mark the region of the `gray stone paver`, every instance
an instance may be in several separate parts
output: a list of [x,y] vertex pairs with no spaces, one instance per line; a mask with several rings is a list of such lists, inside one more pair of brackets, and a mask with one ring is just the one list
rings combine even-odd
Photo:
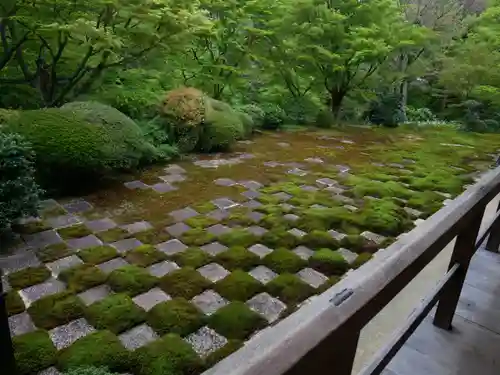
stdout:
[[47,199],[39,202],[40,209],[41,211],[54,209],[62,207],[56,200],[52,199]]
[[192,346],[194,350],[199,356],[203,358],[223,347],[228,343],[228,340],[209,327],[206,326],[201,328],[197,331],[189,335],[189,336],[184,339]]
[[325,162],[320,158],[307,158],[303,160],[309,163],[316,164],[321,164]]
[[122,258],[115,258],[100,264],[98,266],[104,273],[108,274],[117,269],[130,264]]
[[227,250],[228,248],[227,246],[223,245],[218,242],[212,242],[212,243],[205,245],[201,246],[200,249],[205,252],[213,256],[217,255],[217,254]]
[[240,194],[242,195],[248,199],[251,200],[256,198],[260,196],[261,194],[261,193],[255,190],[248,190]]
[[300,279],[314,288],[317,288],[326,282],[329,279],[325,275],[311,268],[305,268],[298,272],[297,275]]
[[219,186],[233,186],[237,184],[235,181],[227,178],[221,178],[214,180],[214,183]]
[[146,324],[142,324],[131,329],[119,335],[119,339],[125,348],[131,351],[133,351],[155,340],[159,337],[153,329]]
[[224,306],[230,303],[216,292],[212,290],[205,290],[204,292],[196,296],[192,299],[192,303],[198,307],[204,314],[209,315],[213,314],[219,309]]
[[296,207],[288,203],[281,203],[280,206],[284,211],[289,212],[291,211]]
[[163,169],[166,173],[173,174],[180,174],[187,173],[185,169],[176,164],[172,164],[167,167]]
[[356,259],[358,255],[355,253],[347,249],[343,248],[340,248],[336,251],[339,253],[343,256],[346,261],[350,264]]
[[358,211],[358,208],[354,206],[350,205],[344,205],[343,207],[347,209],[352,212],[354,212]]
[[36,257],[35,252],[31,251],[28,251],[6,257],[0,260],[0,267],[2,270],[4,275],[8,275],[10,273],[30,267],[34,267],[38,266],[42,264],[40,260]]
[[117,225],[114,221],[109,218],[105,218],[101,219],[95,220],[85,222],[85,226],[90,230],[97,233],[98,232],[105,231],[116,227]]
[[167,183],[172,183],[181,182],[186,180],[186,176],[181,174],[168,174],[170,175],[160,176],[158,177],[163,181]]
[[128,238],[111,243],[111,246],[115,248],[119,253],[125,253],[128,251],[138,247],[142,245],[142,242],[138,240],[135,238]]
[[39,299],[46,296],[61,292],[65,290],[65,284],[57,279],[52,278],[42,283],[34,285],[24,289],[19,292],[19,293],[25,304],[27,308],[34,302]]
[[309,173],[308,172],[300,168],[293,168],[289,170],[288,169],[287,174],[290,174],[295,175],[300,177],[305,176]]
[[49,331],[49,335],[55,347],[59,350],[68,347],[77,340],[95,331],[95,328],[90,325],[84,318],[82,318],[73,321],[61,326],[59,326]]
[[259,212],[254,211],[247,213],[247,217],[254,221],[254,222],[258,222],[262,220],[265,216],[265,215]]
[[159,263],[154,264],[149,267],[148,268],[149,273],[154,276],[159,277],[161,277],[175,270],[179,269],[179,267],[176,263],[168,261],[164,261]]
[[183,236],[181,235],[192,228],[190,227],[184,223],[180,222],[179,222],[175,224],[167,227],[165,229],[168,233],[174,237],[178,237]]
[[301,189],[308,192],[315,192],[319,190],[317,187],[309,185],[305,185],[301,186]]
[[256,236],[262,236],[269,231],[265,228],[258,226],[252,226],[245,229]]
[[208,227],[206,230],[210,233],[216,236],[218,236],[227,233],[231,231],[231,228],[221,224],[215,224],[215,225]]
[[81,223],[81,219],[77,216],[75,216],[70,214],[68,215],[64,215],[55,217],[51,217],[44,220],[47,222],[48,226],[49,225],[53,228],[57,229],[77,224]]
[[131,190],[144,190],[150,188],[150,186],[146,184],[141,181],[137,180],[134,181],[126,182],[125,181],[124,186],[127,188]]
[[241,205],[247,208],[254,209],[262,206],[262,203],[259,202],[255,200],[250,200],[246,202]]
[[189,207],[187,207],[182,209],[174,211],[169,214],[176,222],[180,222],[199,215],[199,213],[193,209]]
[[93,206],[88,202],[82,199],[76,199],[78,200],[74,200],[62,205],[65,210],[69,213],[71,214],[78,213],[82,213],[93,209]]
[[247,249],[257,255],[261,258],[265,257],[267,255],[273,251],[273,249],[271,249],[264,245],[260,244],[255,244],[250,247]]
[[341,241],[348,236],[345,234],[332,229],[327,232],[336,240],[340,242]]
[[299,220],[300,217],[298,215],[292,214],[286,214],[282,217],[285,219],[289,221],[294,222],[298,220]]
[[110,294],[112,293],[112,291],[108,285],[100,285],[87,290],[78,294],[78,296],[86,306],[88,306],[95,302],[99,301],[105,298]]
[[418,218],[424,214],[420,211],[409,207],[404,207],[405,212],[409,215],[414,218]]
[[316,183],[320,186],[323,187],[327,187],[332,186],[337,184],[337,181],[334,180],[329,178],[322,178],[317,180],[316,179]]
[[156,248],[160,251],[168,255],[173,255],[177,253],[181,252],[187,249],[189,247],[187,246],[177,239],[173,239],[156,245]]
[[37,330],[30,316],[27,312],[22,312],[22,313],[14,315],[8,318],[8,320],[11,336],[16,336],[31,332]]
[[248,273],[257,280],[263,284],[266,284],[278,276],[275,272],[268,268],[264,266],[257,266],[257,267],[250,271]]
[[353,204],[355,203],[354,199],[353,199],[349,197],[344,196],[340,194],[336,194],[338,195],[332,195],[332,199],[333,199],[346,204]]
[[230,213],[226,210],[217,209],[213,211],[212,211],[206,215],[206,216],[219,221],[229,217]]
[[286,201],[292,198],[292,196],[291,195],[284,192],[280,192],[272,194],[272,196],[280,200],[281,201]]
[[299,246],[293,250],[294,253],[304,260],[308,260],[314,253],[314,251],[304,246]]
[[344,193],[345,191],[346,190],[337,186],[329,186],[324,190],[334,194],[339,195]]
[[251,181],[240,181],[239,184],[249,190],[257,190],[263,187],[264,185],[259,182],[250,180]]
[[366,239],[375,243],[378,245],[382,244],[386,239],[387,238],[383,236],[369,231],[365,231],[360,234],[360,235]]
[[299,238],[300,238],[306,235],[307,233],[297,228],[293,228],[289,230],[288,229],[288,234],[289,233]]
[[198,272],[204,277],[214,283],[226,277],[230,272],[220,265],[216,263],[211,263],[197,269]]
[[50,263],[47,263],[46,266],[51,272],[54,277],[56,277],[64,270],[78,265],[83,264],[82,260],[75,255],[73,255],[66,257],[62,258]]
[[150,310],[159,303],[167,301],[172,298],[162,290],[158,288],[154,288],[150,290],[133,298],[134,303],[146,311]]
[[32,234],[23,236],[24,239],[28,246],[35,248],[42,248],[54,244],[63,242],[62,238],[59,235],[55,230],[50,230]]
[[267,161],[269,162],[264,162],[263,164],[264,166],[274,168],[282,165],[283,164],[275,161]]
[[239,204],[233,201],[228,198],[219,198],[212,200],[212,203],[220,209],[224,209],[225,210],[238,206]]
[[287,307],[283,302],[278,299],[273,297],[267,293],[260,293],[251,299],[247,301],[247,305],[254,311],[260,314],[267,319],[269,323],[275,322]]
[[145,221],[139,221],[137,222],[125,225],[122,226],[123,229],[129,232],[129,234],[133,234],[148,230],[153,228],[153,227],[149,222]]
[[177,187],[174,186],[169,183],[164,183],[166,182],[162,183],[158,183],[151,186],[151,188],[155,191],[159,193],[166,193],[172,191],[177,190]]
[[73,239],[67,240],[67,243],[70,248],[77,249],[85,249],[90,247],[99,246],[103,244],[101,240],[94,235],[89,235],[84,237]]

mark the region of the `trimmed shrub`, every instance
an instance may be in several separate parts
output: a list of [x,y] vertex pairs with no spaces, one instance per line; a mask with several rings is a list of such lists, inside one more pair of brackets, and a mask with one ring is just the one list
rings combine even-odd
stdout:
[[270,103],[266,103],[261,107],[264,112],[264,116],[262,124],[262,128],[268,130],[276,130],[280,129],[283,125],[286,117],[284,110],[280,107],[274,104]]
[[199,329],[204,323],[204,314],[195,306],[183,298],[174,298],[174,299],[158,304],[151,309],[148,313],[147,320],[148,324],[156,330],[161,335],[168,333],[174,333],[185,336]]
[[306,265],[305,261],[297,255],[291,251],[286,249],[277,249],[267,255],[263,259],[263,263],[274,271],[278,273],[296,273]]
[[125,230],[117,227],[118,228],[113,228],[108,230],[97,233],[96,234],[97,237],[102,241],[108,243],[116,242],[129,236],[129,232]]
[[5,302],[8,316],[16,315],[25,311],[25,306],[18,292],[14,290],[11,290],[5,294]]
[[260,257],[243,247],[239,246],[237,247],[233,247],[227,250],[216,255],[215,258],[216,262],[220,264],[227,269],[231,270],[240,269],[245,270],[249,270],[256,266],[260,263]]
[[318,113],[315,123],[317,127],[327,129],[332,127],[335,123],[336,122],[334,114],[328,109],[324,109]]
[[258,128],[262,128],[264,123],[265,115],[266,115],[263,109],[257,105],[253,104],[247,104],[249,105],[245,105],[238,107],[238,110],[250,116],[252,120],[254,127]]
[[185,267],[185,266],[194,268],[198,268],[207,264],[212,261],[212,257],[207,253],[198,248],[190,248],[185,251],[172,255],[171,257],[175,262],[181,266]]
[[126,256],[127,261],[135,265],[142,267],[146,267],[159,262],[167,259],[167,255],[161,252],[151,245],[142,245],[128,252]]
[[83,264],[81,265],[64,270],[59,274],[58,278],[66,282],[69,290],[78,293],[93,287],[103,284],[107,278],[106,274],[97,267],[89,264]]
[[145,321],[146,319],[146,313],[132,301],[130,297],[124,294],[114,294],[94,303],[87,308],[85,315],[91,324],[98,329],[106,329],[116,334],[123,332]]
[[223,279],[214,284],[214,289],[222,296],[231,301],[246,301],[263,290],[263,285],[258,281],[247,273],[240,270],[234,271]]
[[117,257],[118,253],[115,248],[108,246],[95,246],[89,248],[83,249],[79,251],[78,256],[87,263],[95,265],[102,263]]
[[92,234],[92,230],[91,232],[85,225],[81,224],[76,225],[59,229],[57,231],[61,237],[61,238],[66,239],[70,239],[82,237]]
[[333,251],[329,249],[320,249],[313,254],[309,259],[310,266],[315,269],[319,271],[328,275],[341,275],[345,273],[350,268],[348,263],[340,253]]
[[12,338],[15,357],[16,365],[20,375],[27,375],[36,373],[49,367],[56,362],[57,351],[52,342],[47,332],[42,330],[39,330]]
[[8,277],[9,284],[16,289],[23,289],[30,286],[34,285],[39,284],[50,278],[51,274],[47,268],[43,266],[39,266],[35,267],[29,267],[9,274]]
[[34,176],[35,172],[34,166],[34,154],[29,146],[20,135],[12,134],[6,134],[0,131],[0,231],[9,228],[15,220],[25,216],[35,216],[37,212],[40,190],[35,182]]
[[223,151],[229,150],[236,140],[242,138],[244,133],[244,129],[240,119],[235,112],[209,111],[207,115],[206,122],[199,140],[198,147],[202,152]]
[[37,252],[37,256],[41,261],[46,263],[54,261],[68,256],[73,255],[73,250],[69,249],[66,243],[62,242],[62,243],[53,244],[46,247],[41,251]]
[[211,233],[201,228],[193,228],[183,233],[181,237],[181,241],[185,244],[189,246],[201,246],[209,243],[213,241],[216,237]]
[[28,311],[34,323],[37,327],[49,330],[56,327],[70,322],[83,316],[84,310],[84,306],[82,302],[78,297],[67,292],[61,292],[40,299],[34,302],[28,309]]
[[304,300],[314,293],[314,289],[309,285],[293,274],[284,273],[269,282],[266,286],[267,291],[272,295],[279,298],[279,299],[288,304],[294,305]]
[[245,229],[234,229],[230,231],[219,236],[219,242],[229,247],[248,247],[256,243],[260,240],[257,236]]
[[247,338],[254,332],[265,327],[267,325],[267,321],[260,315],[249,308],[244,302],[234,301],[218,310],[212,315],[209,318],[208,325],[220,334],[230,339],[238,339],[242,340]]
[[105,367],[117,371],[124,372],[128,370],[130,366],[130,354],[123,346],[117,337],[112,333],[106,330],[92,333],[84,337],[79,339],[69,347],[60,351],[56,366],[64,371],[74,368],[85,366]]
[[212,283],[206,279],[197,271],[190,267],[186,267],[181,269],[171,272],[160,279],[159,286],[168,294],[175,297],[182,297],[188,299],[190,299],[199,294],[209,287]]
[[236,112],[237,117],[238,116],[241,123],[243,127],[243,137],[247,138],[248,137],[252,135],[254,128],[255,125],[252,117],[248,114],[244,112]]
[[126,293],[132,297],[139,294],[147,291],[156,285],[158,281],[158,279],[150,274],[145,269],[132,265],[128,265],[116,269],[109,274],[107,282],[114,291],[119,292]]
[[381,125],[387,127],[397,127],[400,123],[405,121],[405,118],[402,106],[401,95],[398,93],[382,93],[378,95],[377,99],[372,101],[366,115],[372,124]]

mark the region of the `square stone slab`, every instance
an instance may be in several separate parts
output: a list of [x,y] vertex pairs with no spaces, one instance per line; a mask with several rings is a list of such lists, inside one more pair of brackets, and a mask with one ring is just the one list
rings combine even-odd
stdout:
[[53,228],[57,229],[81,223],[81,219],[79,217],[72,215],[61,215],[63,216],[51,217],[46,219],[47,224],[51,226]]
[[242,195],[248,199],[251,200],[256,198],[260,196],[261,194],[261,193],[255,190],[248,190],[240,194]]
[[54,209],[61,207],[62,207],[56,200],[52,199],[47,199],[39,202],[39,206],[41,211],[45,210]]
[[281,147],[286,147],[284,148],[289,147],[290,147],[290,144],[285,142],[278,142],[277,145]]
[[156,248],[164,253],[168,255],[172,255],[183,251],[187,249],[189,247],[187,246],[177,239],[173,239],[156,245]]
[[108,274],[117,269],[130,264],[122,258],[118,257],[110,260],[106,262],[99,264],[98,266],[104,273]]
[[9,317],[8,320],[11,336],[16,336],[31,332],[37,330],[30,316],[27,312],[22,312],[24,313],[17,314]]
[[141,181],[137,180],[133,181],[132,181],[124,183],[124,186],[129,189],[132,190],[144,190],[149,188],[150,186],[146,184]]
[[75,320],[65,325],[60,326],[53,329],[49,331],[49,335],[55,347],[59,350],[68,347],[80,338],[84,337],[91,333],[95,331],[95,328],[90,325],[84,318],[80,318],[82,319]]
[[423,213],[421,211],[408,207],[404,207],[404,209],[407,214],[413,218],[417,218],[421,216]]
[[304,185],[300,187],[303,191],[310,192],[315,192],[319,190],[317,187],[309,185]]
[[339,252],[349,264],[353,263],[355,259],[356,259],[358,255],[355,253],[349,250],[344,248],[341,248],[337,250],[338,254]]
[[268,254],[272,252],[273,252],[273,250],[264,245],[260,244],[254,244],[256,245],[252,245],[248,250],[259,256],[261,258],[265,257]]
[[265,216],[265,215],[259,212],[254,211],[247,213],[247,217],[255,222],[258,222],[262,220]]
[[129,239],[125,239],[117,241],[110,244],[120,253],[125,253],[128,251],[138,247],[142,245],[142,242],[138,240],[135,238],[127,238]]
[[223,347],[229,342],[224,336],[222,336],[209,327],[206,326],[201,328],[197,331],[191,334],[184,340],[189,343],[193,348],[196,353],[202,358],[206,357],[210,354]]
[[369,231],[365,231],[360,234],[360,235],[366,239],[375,243],[378,245],[382,244],[386,239],[387,238],[383,236]]
[[217,209],[207,214],[206,216],[219,221],[224,219],[228,217],[230,215],[228,211],[226,210]]
[[146,324],[142,324],[131,329],[125,332],[118,336],[120,341],[127,350],[133,351],[155,340],[159,337],[153,329]]
[[89,235],[84,237],[73,239],[67,240],[67,243],[70,248],[77,249],[85,249],[90,247],[99,246],[103,244],[101,240],[94,235]]
[[288,162],[290,163],[286,163],[285,165],[292,168],[305,168],[305,165],[303,163],[293,162]]
[[53,277],[57,277],[63,270],[82,264],[83,264],[82,260],[75,255],[70,255],[72,256],[65,257],[50,263],[47,263],[46,266],[51,272]]
[[326,276],[319,272],[311,268],[305,268],[297,273],[297,276],[305,282],[314,288],[317,288],[327,281],[328,279]]
[[265,234],[268,230],[262,227],[258,226],[252,226],[245,229],[248,229],[246,230],[253,234],[260,237],[261,236]]
[[310,206],[310,208],[317,209],[326,209],[327,207],[323,205],[317,204],[312,204],[314,205]]
[[197,269],[198,272],[207,279],[214,283],[226,277],[230,272],[228,271],[223,267],[216,263],[211,263]]
[[181,235],[192,228],[190,227],[184,223],[180,222],[179,222],[175,224],[167,227],[165,229],[169,234],[175,237],[178,237],[183,236]]
[[327,187],[332,186],[337,184],[337,181],[334,180],[329,178],[323,178],[316,180],[316,183],[321,187]]
[[133,298],[134,303],[135,303],[146,311],[150,311],[153,307],[162,302],[167,301],[172,298],[162,290],[158,288],[154,288],[150,290]]
[[177,188],[169,183],[164,183],[158,183],[151,186],[151,188],[155,191],[159,193],[166,193],[172,191],[177,190]]
[[307,158],[303,160],[309,163],[316,164],[321,164],[325,162],[320,158]]
[[332,229],[333,230],[329,230],[328,232],[332,237],[333,238],[338,241],[341,241],[347,237],[347,235],[345,234]]
[[345,190],[337,186],[328,186],[325,190],[329,192],[337,195],[342,194],[343,194]]
[[268,320],[269,323],[275,322],[287,307],[283,302],[278,299],[273,297],[267,293],[260,293],[251,299],[247,301],[247,305],[254,311],[258,313]]
[[293,197],[291,195],[284,192],[279,192],[271,195],[281,201],[287,201]]
[[214,313],[219,309],[224,306],[228,304],[229,302],[213,290],[207,290],[202,293],[196,296],[192,299],[192,303],[198,307],[201,311],[207,315],[210,315]]
[[216,236],[223,235],[221,234],[227,233],[231,231],[231,228],[228,227],[221,224],[217,224],[207,228],[207,231],[212,234]]
[[64,374],[60,372],[54,367],[50,367],[38,373],[37,375],[64,375]]
[[290,211],[294,209],[296,207],[292,205],[287,203],[281,203],[280,206],[281,207],[286,211]]
[[263,187],[264,185],[259,182],[255,181],[240,181],[239,184],[249,190],[257,190]]
[[298,220],[299,220],[300,217],[298,215],[292,214],[286,214],[282,217],[285,219],[289,221],[294,222]]
[[62,238],[59,235],[55,230],[49,230],[33,234],[22,236],[28,246],[35,248],[43,248],[49,245],[55,244],[63,242]]
[[295,175],[300,177],[305,176],[309,173],[308,172],[300,168],[293,168],[289,170],[288,169],[287,174],[290,174]]
[[274,168],[282,165],[283,164],[275,161],[270,161],[268,162],[264,162],[263,164],[264,166]]
[[335,165],[335,167],[340,173],[344,173],[348,172],[351,168],[349,166],[345,165]]
[[275,272],[268,268],[264,266],[259,266],[248,272],[250,275],[260,282],[265,285],[266,284],[278,276]]
[[314,251],[304,246],[299,246],[293,250],[294,253],[304,260],[308,261],[307,260],[314,254]]
[[123,229],[127,231],[131,234],[133,234],[148,230],[153,228],[153,227],[149,222],[145,221],[141,221],[137,222],[122,226]]
[[82,199],[78,199],[69,202],[65,204],[63,204],[63,208],[66,209],[67,212],[71,214],[76,213],[82,213],[93,209],[93,206],[88,202]]
[[193,209],[189,207],[187,207],[182,209],[174,211],[169,214],[176,222],[180,222],[199,215],[199,213]]
[[97,233],[98,232],[105,231],[116,227],[117,225],[114,221],[108,218],[104,218],[102,219],[101,219],[90,221],[85,222],[85,226],[90,230]]
[[165,172],[171,174],[178,174],[187,173],[185,169],[176,164],[172,164],[165,168],[164,167]]
[[228,249],[229,248],[224,245],[223,245],[218,242],[213,242],[211,243],[200,247],[201,250],[213,256],[214,256]]
[[214,180],[214,183],[219,186],[225,186],[227,187],[236,185],[236,182],[230,179],[226,178],[221,178]]
[[83,292],[78,294],[78,296],[86,306],[88,306],[95,302],[99,301],[105,298],[110,294],[112,293],[112,291],[109,286],[105,285],[99,285],[101,286],[94,287]]
[[299,238],[300,238],[306,235],[307,233],[301,230],[296,228],[291,228],[293,229],[288,230],[288,234],[289,233]]
[[220,209],[226,210],[235,207],[237,207],[239,204],[227,198],[219,198],[211,201],[213,202],[212,203]]
[[33,251],[26,251],[8,257],[0,258],[0,268],[3,272],[4,275],[26,268],[31,267],[35,267],[41,265],[40,259],[38,259]]
[[20,291],[19,293],[25,304],[27,308],[34,302],[39,299],[46,296],[61,292],[65,290],[65,283],[53,278],[48,280],[43,283],[31,286]]
[[159,277],[159,278],[175,270],[179,269],[179,267],[176,263],[168,261],[164,261],[159,263],[154,264],[149,267],[148,268],[149,273],[153,276]]
[[259,202],[254,200],[250,200],[242,204],[243,207],[248,207],[246,208],[254,209],[262,206],[262,203]]
[[168,175],[158,177],[163,181],[167,183],[170,183],[181,182],[187,179],[185,175],[177,174],[170,174]]
[[339,194],[337,195],[333,195],[332,198],[333,199],[346,204],[354,204],[355,202],[352,198],[348,197]]

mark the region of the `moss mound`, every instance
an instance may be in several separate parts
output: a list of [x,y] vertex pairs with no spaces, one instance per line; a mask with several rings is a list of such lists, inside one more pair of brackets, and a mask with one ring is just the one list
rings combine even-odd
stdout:
[[351,265],[351,267],[355,269],[360,267],[361,266],[365,263],[372,259],[373,255],[370,253],[362,253],[360,254],[359,254]]
[[[190,218],[186,220],[185,221],[186,224],[193,228],[206,228],[210,226],[214,225],[218,223],[218,220],[215,219],[208,216],[200,215],[198,215],[198,216]],[[212,209],[211,208],[208,212],[212,211]],[[214,209],[216,208],[214,205]]]
[[268,267],[277,273],[296,273],[306,265],[306,261],[305,261],[297,255],[291,251],[286,249],[277,249],[267,255],[263,258],[263,263]]
[[127,238],[130,234],[125,230],[121,228],[113,228],[111,229],[97,233],[96,236],[102,241],[106,243],[110,243],[118,241]]
[[198,148],[203,152],[220,151],[225,151],[229,149],[237,139],[243,138],[244,130],[240,117],[232,111],[224,111],[210,110],[207,114],[206,122],[202,133],[199,140]]
[[78,266],[67,269],[63,271],[59,274],[58,278],[67,283],[68,289],[73,292],[78,293],[88,289],[102,284],[106,281],[107,277],[98,267],[88,264],[83,264]]
[[50,271],[46,267],[42,266],[35,267],[29,267],[9,274],[8,277],[9,284],[15,289],[23,289],[33,285],[39,284],[47,280],[51,275]]
[[348,263],[340,253],[333,251],[329,249],[320,249],[313,254],[309,259],[310,266],[318,271],[328,275],[341,275],[345,273],[350,268]]
[[182,297],[186,299],[190,299],[199,294],[209,287],[210,287],[211,283],[195,270],[189,267],[185,267],[174,271],[162,277],[159,284],[160,288],[164,290],[168,294],[175,297]]
[[141,267],[146,267],[159,262],[167,259],[167,256],[163,253],[157,250],[154,246],[150,245],[142,245],[126,253],[126,258],[128,262]]
[[260,263],[260,258],[255,254],[243,247],[233,247],[229,249],[216,255],[215,258],[216,262],[220,264],[225,268],[230,270],[241,269],[245,270],[249,270],[256,266]]
[[7,312],[7,314],[10,318],[10,316],[21,313],[25,311],[25,307],[24,303],[16,290],[11,290],[5,294],[5,301]]
[[266,232],[261,239],[261,243],[271,248],[279,248],[292,249],[299,245],[300,239],[295,236],[284,229],[280,228],[270,231]]
[[212,261],[212,257],[207,253],[198,248],[188,248],[187,250],[173,255],[171,258],[178,264],[181,266],[186,267],[198,268],[204,266]]
[[263,285],[247,273],[241,270],[237,270],[216,283],[215,282],[214,288],[220,295],[231,301],[240,301],[244,302],[246,301],[263,290]]
[[174,333],[185,336],[199,329],[204,323],[204,314],[195,306],[183,298],[174,298],[174,299],[161,303],[152,308],[148,313],[147,320],[148,324],[156,330],[159,334]]
[[156,285],[159,279],[149,274],[145,269],[132,265],[124,266],[112,271],[108,278],[108,284],[114,291],[129,294],[127,295],[133,296],[147,291]]
[[380,199],[378,200],[372,200],[368,201],[358,215],[357,218],[359,225],[373,232],[384,235],[397,235],[412,227],[412,221],[407,216],[405,212],[395,203],[389,199]]
[[305,246],[314,249],[327,248],[334,249],[338,248],[339,244],[338,241],[333,238],[328,232],[319,230],[314,230],[301,238],[301,243]]
[[243,229],[235,229],[223,234],[218,238],[219,242],[229,247],[243,247],[247,248],[254,244],[256,244],[260,239],[252,233],[247,230]]
[[189,246],[201,246],[209,243],[215,240],[215,236],[209,232],[202,228],[195,228],[189,230],[182,234],[181,241]]
[[171,237],[170,236],[165,230],[161,229],[152,229],[144,231],[134,234],[133,237],[145,244],[149,244],[153,245],[161,243],[166,241],[170,239]]
[[314,293],[314,289],[296,276],[292,274],[283,273],[268,283],[266,286],[267,291],[272,295],[278,298],[288,304],[294,305],[306,299]]
[[37,331],[18,336],[13,338],[13,345],[17,369],[20,375],[28,375],[36,373],[49,367],[55,363],[56,359],[57,351],[46,331],[39,330]]
[[83,316],[85,307],[79,298],[67,292],[63,292],[44,297],[34,302],[28,309],[28,311],[34,323],[37,327],[49,330],[58,326],[66,324]]
[[76,225],[59,229],[57,231],[61,237],[61,238],[66,239],[70,239],[83,237],[92,234],[92,233],[87,227],[82,224],[78,224]]
[[69,249],[66,243],[59,243],[57,244],[49,245],[42,250],[37,252],[37,256],[41,261],[46,263],[51,262],[72,255],[73,251]]
[[340,228],[345,225],[353,223],[354,218],[354,214],[345,208],[343,207],[334,207],[330,208],[312,208],[306,209],[301,213],[300,218],[296,225],[298,228],[307,232],[311,232],[314,230],[319,230],[326,231],[330,229]]
[[108,246],[96,246],[90,247],[79,251],[78,256],[87,263],[94,265],[102,263],[117,257],[118,253],[115,248]]
[[247,338],[254,332],[265,327],[267,325],[267,321],[257,313],[251,310],[245,303],[238,301],[234,301],[218,310],[211,316],[210,316],[208,325],[220,334],[230,339],[238,339],[242,340]]

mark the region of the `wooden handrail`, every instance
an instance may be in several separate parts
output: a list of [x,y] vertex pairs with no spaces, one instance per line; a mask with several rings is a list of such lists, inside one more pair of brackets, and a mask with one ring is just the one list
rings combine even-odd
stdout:
[[[440,327],[447,329],[451,327],[451,323],[469,264],[470,260],[476,249],[476,244],[483,242],[489,232],[488,244],[500,243],[500,220],[498,214],[485,231],[478,237],[480,226],[486,205],[500,192],[500,167],[486,174],[475,184],[446,206],[384,250],[379,251],[373,259],[358,269],[350,272],[344,279],[277,324],[262,331],[246,343],[244,347],[205,372],[204,375],[247,375],[316,374],[328,373],[342,375],[350,374],[361,329],[405,287],[428,264],[457,236],[446,281],[439,284],[437,294],[429,300],[433,305],[439,300],[434,323]],[[400,331],[405,340],[398,339],[392,342],[395,346],[388,351],[395,353],[416,326],[410,322],[406,328]],[[428,307],[424,307],[423,312],[427,313]],[[419,314],[416,321],[422,319]]]

